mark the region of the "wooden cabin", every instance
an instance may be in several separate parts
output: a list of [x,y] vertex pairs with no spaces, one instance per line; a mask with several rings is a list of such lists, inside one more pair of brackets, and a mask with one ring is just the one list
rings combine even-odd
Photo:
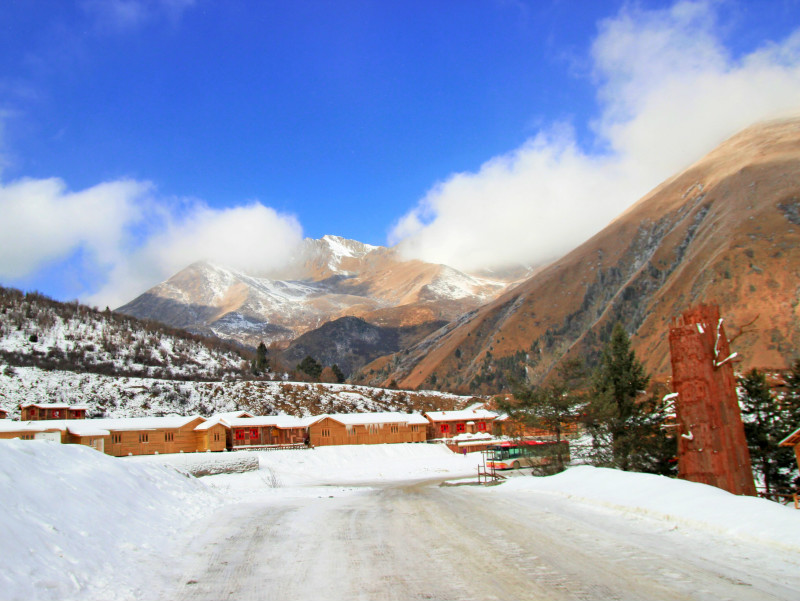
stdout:
[[308,437],[307,426],[309,420],[297,418],[293,416],[275,416],[242,417],[222,419],[221,423],[227,427],[227,447],[232,450],[250,447],[273,447],[291,445],[305,444]]
[[491,434],[494,420],[498,417],[496,413],[484,409],[477,408],[457,411],[446,411],[428,412],[423,415],[427,418],[427,434],[428,440],[439,439],[448,439],[459,434],[468,433],[472,434],[486,432]]
[[109,430],[111,439],[105,453],[116,456],[138,455],[225,450],[224,429],[219,423],[197,431],[198,426],[206,422],[205,418],[196,415],[192,416],[173,416],[91,420],[96,426]]
[[65,434],[63,442],[70,444],[79,444],[91,447],[100,452],[105,453],[111,437],[111,432],[107,429],[99,427],[95,424],[96,420],[89,420],[82,419],[65,423]]
[[800,469],[800,428],[799,428],[793,432],[779,443],[780,446],[793,447],[797,463]]
[[65,432],[64,428],[59,422],[37,422],[9,420],[5,419],[0,422],[0,439],[45,440],[49,440],[55,442],[64,442]]
[[312,446],[422,442],[426,441],[427,420],[422,415],[393,412],[375,413],[330,414],[321,416],[308,426],[309,441]]
[[1,407],[0,408],[0,419],[8,419],[8,411],[5,409]]
[[66,419],[85,419],[88,407],[79,405],[58,404],[30,403],[30,404],[20,404],[21,414],[20,421],[68,420]]

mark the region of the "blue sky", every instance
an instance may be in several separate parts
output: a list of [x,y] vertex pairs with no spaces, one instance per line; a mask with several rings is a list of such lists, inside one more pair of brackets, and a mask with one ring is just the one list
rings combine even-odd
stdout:
[[259,272],[281,264],[301,238],[335,234],[373,244],[400,244],[405,254],[470,270],[547,261],[580,243],[655,185],[749,123],[800,109],[800,4],[797,0],[684,2],[565,0],[250,2],[234,0],[27,0],[0,4],[0,219],[0,283],[105,305],[121,304],[195,260],[205,258]]

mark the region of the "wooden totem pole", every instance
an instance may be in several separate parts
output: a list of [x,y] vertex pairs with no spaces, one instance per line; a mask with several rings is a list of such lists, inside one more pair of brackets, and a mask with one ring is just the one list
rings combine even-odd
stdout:
[[677,396],[676,401],[679,478],[716,486],[737,495],[756,495],[750,459],[738,402],[732,360],[736,354],[731,353],[717,305],[698,305],[673,321],[669,337],[673,378],[672,387]]

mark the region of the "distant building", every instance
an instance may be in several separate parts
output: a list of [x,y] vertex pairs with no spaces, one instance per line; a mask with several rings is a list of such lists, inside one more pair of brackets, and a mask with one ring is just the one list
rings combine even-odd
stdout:
[[30,403],[30,404],[20,404],[21,414],[20,421],[27,421],[60,420],[69,419],[85,419],[88,407],[80,405],[56,404]]
[[0,419],[7,419],[8,417],[8,413],[6,409],[0,408]]
[[254,417],[249,415],[245,417],[223,417],[215,416],[226,430],[227,447],[233,450],[251,447],[266,447],[302,444],[306,442],[309,419],[302,419],[291,416],[262,416]]
[[494,412],[479,408],[456,411],[440,411],[428,412],[424,414],[428,422],[427,427],[427,436],[428,440],[437,439],[447,439],[465,433],[473,434],[486,432],[491,433],[494,420],[499,416]]
[[379,412],[371,413],[329,414],[317,417],[308,427],[308,435],[311,446],[405,443],[412,442],[425,442],[427,421],[424,417],[418,414],[410,414],[395,412]]
[[779,443],[780,446],[793,447],[798,465],[798,468],[800,468],[800,428],[799,428],[793,432]]

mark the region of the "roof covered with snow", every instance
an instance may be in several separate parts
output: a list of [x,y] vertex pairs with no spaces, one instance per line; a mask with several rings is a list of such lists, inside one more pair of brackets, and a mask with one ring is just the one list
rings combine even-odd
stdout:
[[[0,432],[38,432],[53,431],[57,430],[62,431],[65,429],[61,424],[61,420],[39,421],[22,421],[3,419],[0,422]],[[74,420],[78,422],[83,420]]]
[[305,428],[308,424],[308,419],[303,419],[287,415],[271,416],[243,417],[236,418],[224,419],[223,423],[232,427],[273,427],[285,429],[290,428]]
[[474,409],[472,410],[448,411],[438,411],[426,412],[425,415],[428,419],[435,422],[444,421],[467,421],[479,419],[490,420],[497,418],[497,413],[483,409]]
[[88,410],[88,406],[82,405],[73,405],[58,403],[25,403],[20,405],[20,409],[21,408],[35,407],[41,409],[68,410],[66,409],[75,410]]
[[374,413],[328,414],[318,417],[321,419],[327,417],[346,425],[388,424],[404,423],[415,425],[427,425],[427,421],[422,415],[397,412],[376,412]]
[[[68,430],[72,433],[104,430],[113,431],[131,431],[142,430],[175,429],[183,427],[199,419],[205,421],[205,418],[198,415],[186,416],[171,415],[160,417],[109,418],[82,420],[48,420],[24,422],[49,429]],[[17,424],[22,422],[11,422]]]

